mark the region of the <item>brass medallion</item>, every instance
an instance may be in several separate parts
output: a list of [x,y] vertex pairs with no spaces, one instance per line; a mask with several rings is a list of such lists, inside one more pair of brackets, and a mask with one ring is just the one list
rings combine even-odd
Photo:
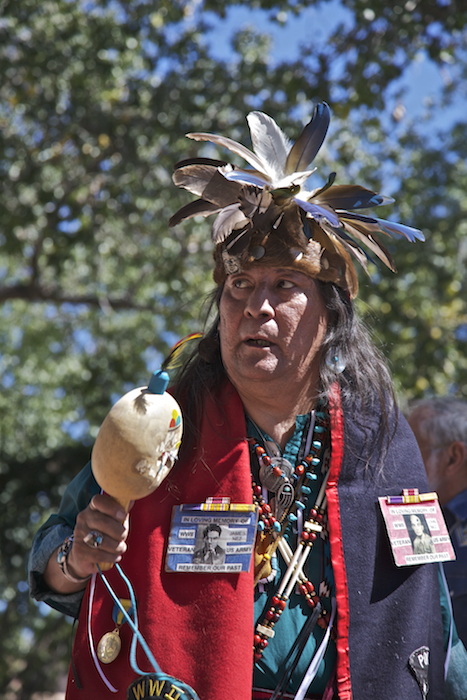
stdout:
[[99,643],[97,649],[97,654],[100,661],[105,664],[108,664],[114,661],[118,656],[121,649],[121,642],[118,631],[118,627],[114,631],[104,634]]

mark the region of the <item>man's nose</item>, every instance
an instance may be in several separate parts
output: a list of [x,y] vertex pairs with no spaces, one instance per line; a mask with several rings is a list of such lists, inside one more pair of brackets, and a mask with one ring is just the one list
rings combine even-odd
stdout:
[[266,287],[260,287],[253,289],[245,306],[245,315],[251,317],[255,318],[264,316],[272,318],[275,314],[273,298],[271,291]]

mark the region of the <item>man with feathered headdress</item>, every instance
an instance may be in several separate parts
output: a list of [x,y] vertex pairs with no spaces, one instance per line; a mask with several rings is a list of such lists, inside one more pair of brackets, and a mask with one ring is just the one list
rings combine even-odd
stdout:
[[[157,491],[136,503],[131,513],[131,530],[109,498],[100,494],[88,466],[68,489],[60,513],[38,532],[30,564],[33,595],[75,615],[82,600],[67,694],[69,700],[123,696],[145,658],[132,647],[130,629],[121,628],[122,652],[104,669],[96,658],[94,641],[112,626],[112,602],[95,574],[97,561],[120,561],[135,590],[141,631],[163,669],[192,687],[201,700],[255,700],[289,698],[412,700],[444,698],[444,647],[437,565],[396,568],[378,510],[378,498],[408,489],[429,490],[416,441],[396,406],[389,370],[355,314],[352,301],[359,289],[353,258],[366,267],[367,256],[361,243],[393,271],[395,263],[376,235],[401,234],[410,240],[424,240],[420,231],[364,214],[360,210],[387,203],[389,199],[357,185],[334,185],[334,173],[318,190],[306,190],[311,164],[323,142],[329,125],[329,107],[321,103],[293,146],[271,118],[257,111],[248,116],[254,152],[227,138],[200,132],[188,136],[227,148],[248,162],[248,169],[202,156],[177,163],[173,181],[199,197],[171,217],[171,226],[193,216],[217,214],[213,229],[217,315],[204,337],[179,372],[173,392],[183,409],[185,428],[179,462]],[[234,573],[211,570],[173,572],[165,564],[174,506],[196,503],[200,510],[208,498],[223,502],[257,505],[258,524],[251,570]],[[118,595],[125,595],[114,569],[107,575]],[[91,548],[85,532],[101,536],[99,549]],[[73,546],[64,554],[60,542],[74,532]],[[449,684],[450,697],[461,700],[463,689]],[[462,659],[463,646],[454,645],[451,658]],[[180,697],[184,691],[175,687],[166,697]]]

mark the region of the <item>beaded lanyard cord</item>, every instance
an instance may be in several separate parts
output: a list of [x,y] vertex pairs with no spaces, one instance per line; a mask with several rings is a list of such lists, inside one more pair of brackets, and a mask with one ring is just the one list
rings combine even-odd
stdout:
[[[284,469],[289,463],[281,459],[271,459],[264,448],[253,438],[249,438],[249,445],[258,458],[260,478],[263,484],[275,492],[275,502],[273,507],[267,503],[261,486],[253,480],[253,500],[259,508],[257,551],[255,561],[257,571],[256,582],[269,573],[271,555],[278,549],[286,564],[287,569],[261,623],[257,624],[254,637],[254,657],[256,662],[261,659],[264,650],[275,634],[274,627],[287,605],[288,600],[297,583],[299,592],[304,596],[311,610],[315,609],[319,600],[313,585],[304,573],[304,567],[315,541],[322,530],[326,503],[325,491],[329,470],[325,473],[316,500],[303,527],[295,553],[283,536],[289,523],[301,521],[306,510],[313,483],[317,480],[317,467],[321,465],[329,424],[329,417],[325,412],[317,410],[315,414],[315,420],[309,454],[303,458],[293,471]],[[316,623],[323,628],[327,627],[329,613],[323,609]]]

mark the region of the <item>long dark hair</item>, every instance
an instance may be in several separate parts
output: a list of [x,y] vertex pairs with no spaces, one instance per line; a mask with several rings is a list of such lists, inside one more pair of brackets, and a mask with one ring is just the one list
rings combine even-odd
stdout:
[[343,401],[348,405],[360,404],[362,408],[373,406],[376,399],[384,407],[391,410],[395,402],[395,398],[391,376],[385,359],[372,340],[369,332],[355,311],[354,306],[348,294],[335,284],[316,281],[328,312],[328,322],[327,331],[322,347],[320,372],[321,390],[321,398],[328,398],[332,386],[336,380],[336,373],[326,361],[329,353],[335,349],[340,358],[345,361],[345,369],[338,377]]
[[[371,446],[368,456],[378,447],[382,447],[383,456],[390,441],[389,417],[395,406],[394,392],[390,373],[385,360],[371,339],[369,332],[356,314],[348,293],[333,283],[317,281],[318,288],[328,311],[328,322],[326,335],[322,345],[320,364],[320,398],[327,403],[333,386],[337,380],[340,386],[343,404],[348,408],[357,409],[364,425],[365,413],[373,414],[375,406],[379,407],[380,418],[376,441]],[[175,398],[182,403],[184,416],[184,436],[180,458],[196,447],[199,437],[205,399],[209,395],[216,401],[217,391],[227,376],[222,362],[218,339],[219,305],[223,287],[219,287],[212,293],[208,306],[208,317],[216,309],[217,314],[209,326],[199,347],[195,349],[179,371],[174,392]],[[345,370],[338,375],[326,361],[330,351],[345,361]]]

